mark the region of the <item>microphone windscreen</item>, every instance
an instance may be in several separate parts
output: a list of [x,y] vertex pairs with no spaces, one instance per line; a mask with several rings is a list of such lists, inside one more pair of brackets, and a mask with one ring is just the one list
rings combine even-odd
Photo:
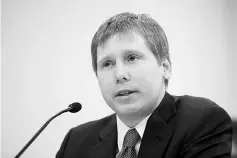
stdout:
[[76,102],[71,104],[68,106],[72,109],[68,110],[70,111],[68,112],[75,113],[81,110],[82,107],[80,103]]

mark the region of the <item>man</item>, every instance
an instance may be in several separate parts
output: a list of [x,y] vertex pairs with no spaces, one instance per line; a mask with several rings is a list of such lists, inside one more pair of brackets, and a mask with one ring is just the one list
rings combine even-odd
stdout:
[[164,31],[155,20],[146,15],[137,15],[130,13],[122,13],[108,19],[105,23],[100,26],[92,41],[91,50],[93,67],[97,77],[103,97],[110,108],[114,110],[116,114],[72,128],[66,136],[56,157],[61,158],[128,158],[132,157],[145,158],[179,158],[201,157],[199,158],[230,157],[231,153],[232,126],[230,117],[222,108],[210,100],[186,95],[178,97],[171,95],[166,91],[171,74],[171,64],[168,43]]
[[236,118],[232,118],[232,125],[233,129],[232,144],[232,157],[230,158],[237,158],[237,122]]

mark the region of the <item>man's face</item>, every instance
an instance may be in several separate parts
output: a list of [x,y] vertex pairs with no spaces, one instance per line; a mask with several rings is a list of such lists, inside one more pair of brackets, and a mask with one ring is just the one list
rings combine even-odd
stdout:
[[104,98],[106,102],[119,116],[124,117],[143,117],[148,115],[155,109],[162,99],[165,92],[164,78],[167,70],[162,63],[159,65],[156,58],[147,46],[143,37],[135,33],[128,33],[123,35],[115,35],[109,38],[103,45],[98,47],[97,52],[97,75],[101,91]]

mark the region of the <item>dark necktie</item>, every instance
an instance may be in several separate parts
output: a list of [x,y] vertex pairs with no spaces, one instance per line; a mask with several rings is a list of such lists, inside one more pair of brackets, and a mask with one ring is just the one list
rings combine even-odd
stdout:
[[139,134],[135,128],[128,130],[124,138],[122,150],[117,154],[116,158],[136,158],[136,153],[135,146],[140,139],[140,138]]

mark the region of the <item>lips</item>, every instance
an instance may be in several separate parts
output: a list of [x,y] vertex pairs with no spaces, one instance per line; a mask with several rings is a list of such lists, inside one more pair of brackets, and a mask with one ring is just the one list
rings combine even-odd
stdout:
[[115,95],[115,97],[123,96],[127,96],[138,91],[133,90],[125,89],[123,90],[119,90]]

